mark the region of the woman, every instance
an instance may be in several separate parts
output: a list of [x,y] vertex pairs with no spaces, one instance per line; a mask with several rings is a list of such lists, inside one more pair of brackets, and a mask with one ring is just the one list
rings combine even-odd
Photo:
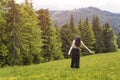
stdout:
[[85,45],[81,39],[82,38],[78,37],[74,40],[73,40],[72,44],[69,50],[68,54],[69,56],[71,52],[72,56],[71,65],[71,68],[79,68],[79,64],[80,56],[80,52],[79,48],[81,45],[85,48],[91,53],[93,52],[86,46]]

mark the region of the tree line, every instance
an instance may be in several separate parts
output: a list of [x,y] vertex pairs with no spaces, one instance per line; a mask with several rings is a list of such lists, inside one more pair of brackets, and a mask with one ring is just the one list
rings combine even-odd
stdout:
[[[82,39],[85,44],[86,45],[92,50],[94,50],[96,54],[99,53],[103,53],[108,52],[117,51],[118,46],[117,43],[120,44],[119,42],[120,38],[120,34],[119,37],[117,37],[108,22],[106,22],[101,26],[100,27],[99,21],[99,17],[96,15],[93,16],[92,24],[89,23],[89,20],[87,16],[84,20],[80,17],[78,25],[74,25],[74,14],[75,13],[71,12],[70,22],[63,25],[64,26],[59,27],[56,23],[53,27],[52,25],[48,9],[40,9],[36,11],[32,8],[32,7],[28,2],[28,0],[25,0],[25,3],[19,4],[18,4],[13,0],[1,0],[0,5],[0,65],[1,67],[8,66],[21,65],[25,65],[36,64],[46,62],[53,60],[56,60],[64,58],[68,58],[67,54],[70,47],[73,39],[77,36],[81,36]],[[81,47],[81,55],[91,55],[85,49]]]

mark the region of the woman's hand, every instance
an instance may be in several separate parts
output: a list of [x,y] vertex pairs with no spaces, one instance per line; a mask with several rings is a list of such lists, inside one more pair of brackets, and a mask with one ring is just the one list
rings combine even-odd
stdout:
[[95,52],[94,51],[90,51],[91,54],[95,54]]

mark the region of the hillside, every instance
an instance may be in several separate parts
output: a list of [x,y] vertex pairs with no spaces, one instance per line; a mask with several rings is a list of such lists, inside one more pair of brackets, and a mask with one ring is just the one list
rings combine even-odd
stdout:
[[55,61],[53,61],[37,65],[25,66],[20,66],[22,67],[17,66],[13,67],[9,67],[0,69],[0,80],[120,80],[120,75],[119,77],[120,71],[120,49],[119,52],[114,52],[106,54],[101,54],[93,55],[89,56],[81,57],[81,68],[79,69],[72,69],[68,66],[70,66],[70,59],[66,59]]
[[[120,32],[120,14],[116,13],[114,13],[98,9],[98,8],[93,7],[89,7],[87,8],[83,8],[75,9],[73,10],[74,16],[75,24],[78,24],[78,22],[81,16],[83,19],[87,16],[88,16],[91,23],[92,19],[92,18],[94,14],[99,16],[100,20],[100,24],[102,24],[107,21],[108,21],[115,31],[116,33]],[[54,11],[50,11],[50,14],[53,25],[56,23],[58,23],[59,26],[63,26],[62,25],[69,22],[70,16],[72,11],[68,10],[64,11],[60,10],[52,10]]]

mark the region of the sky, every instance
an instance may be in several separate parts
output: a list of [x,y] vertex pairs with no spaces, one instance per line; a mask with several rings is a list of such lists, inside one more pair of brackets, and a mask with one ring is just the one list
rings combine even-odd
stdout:
[[[95,7],[100,9],[103,10],[109,11],[115,13],[120,13],[120,0],[33,0],[32,1],[33,5],[34,9],[38,9],[43,8],[44,9],[48,8],[50,10],[70,10],[82,8],[89,7]],[[21,3],[25,1],[26,0],[16,0],[17,3]],[[30,1],[31,1],[31,0],[28,0]]]

